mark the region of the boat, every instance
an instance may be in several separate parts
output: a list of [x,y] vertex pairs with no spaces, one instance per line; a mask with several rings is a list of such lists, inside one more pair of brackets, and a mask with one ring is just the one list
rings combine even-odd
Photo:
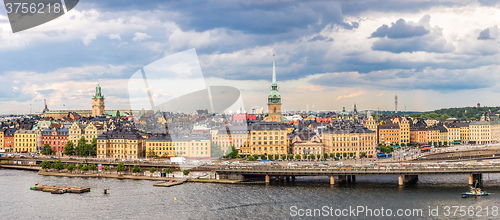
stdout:
[[489,195],[489,193],[485,191],[483,191],[479,188],[473,187],[470,188],[472,189],[468,192],[462,193],[462,198],[472,197],[485,196]]

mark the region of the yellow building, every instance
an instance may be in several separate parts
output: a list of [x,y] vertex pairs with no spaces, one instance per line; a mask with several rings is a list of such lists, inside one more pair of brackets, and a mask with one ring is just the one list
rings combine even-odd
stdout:
[[444,125],[448,130],[448,145],[452,145],[459,144],[461,143],[460,127],[455,123],[445,123]]
[[388,123],[384,124],[378,125],[378,143],[399,145],[400,143],[400,129],[399,124],[395,123]]
[[410,124],[408,120],[406,118],[402,117],[403,118],[395,118],[393,119],[393,123],[397,123],[399,126],[400,130],[399,135],[400,135],[399,140],[400,140],[400,144],[405,144],[406,146],[409,142],[410,144]]
[[250,144],[250,137],[248,128],[245,126],[230,126],[226,127],[222,127],[215,132],[212,132],[216,135],[212,136],[213,142],[220,147],[222,151],[225,155],[231,152],[231,146],[235,146],[236,149],[239,150],[241,155],[249,155],[250,150],[246,148],[242,149],[242,147],[248,147]]
[[5,129],[0,129],[0,150],[5,150],[4,139],[4,137]]
[[428,144],[427,135],[427,131],[425,127],[415,127],[411,129],[410,130],[410,141],[411,143]]
[[366,157],[372,158],[376,157],[377,137],[377,133],[366,128],[345,128],[331,127],[322,133],[324,146],[325,146],[324,152],[329,153],[327,154],[333,153],[336,157],[338,152],[342,157],[344,154],[349,155],[351,153],[358,158],[362,155],[363,151],[366,155]]
[[370,130],[373,131],[375,131],[376,133],[377,129],[377,124],[373,117],[374,116],[369,115],[367,119],[367,120],[364,121],[364,126]]
[[468,144],[469,142],[469,123],[456,123],[460,130],[460,139],[462,144]]
[[469,124],[469,141],[475,144],[482,144],[497,143],[500,139],[500,121],[474,121]]
[[428,127],[427,130],[427,143],[430,143],[430,145],[437,145],[439,143],[440,139],[440,133],[439,128],[438,130],[435,126],[433,127]]
[[37,152],[37,131],[31,130],[17,130],[14,135],[14,151],[17,152]]
[[132,159],[137,159],[145,156],[144,140],[142,136],[137,132],[133,131],[123,131],[115,130],[106,132],[98,136],[97,141],[97,158],[109,158]]
[[82,139],[81,138],[81,137],[85,137],[87,143],[89,144],[92,142],[93,138],[96,138],[107,130],[107,127],[106,122],[102,122],[98,123],[97,122],[93,122],[86,124],[78,124],[75,120],[75,123],[74,121],[69,129],[69,141],[72,141],[75,147],[78,145],[78,140]]
[[285,125],[281,123],[265,122],[255,123],[249,126],[250,138],[250,145],[248,148],[244,148],[241,150],[246,151],[244,154],[248,154],[247,151],[251,155],[277,155],[288,154],[289,152],[288,146],[287,129]]
[[173,137],[166,135],[159,136],[152,136],[146,140],[146,155],[150,155],[151,150],[156,155],[162,157],[173,157],[177,156],[188,157],[211,157],[211,148],[210,139],[202,136],[189,136]]

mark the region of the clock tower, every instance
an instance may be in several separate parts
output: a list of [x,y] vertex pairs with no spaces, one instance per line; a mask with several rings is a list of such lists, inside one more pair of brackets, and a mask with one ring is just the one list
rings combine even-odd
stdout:
[[105,105],[104,104],[104,96],[102,96],[101,92],[101,88],[99,84],[98,84],[96,88],[96,90],[95,94],[92,98],[92,116],[95,117],[104,114]]
[[274,54],[273,56],[273,70],[272,81],[271,90],[268,97],[268,120],[266,121],[280,122],[282,121],[281,114],[281,98],[276,79],[275,63]]

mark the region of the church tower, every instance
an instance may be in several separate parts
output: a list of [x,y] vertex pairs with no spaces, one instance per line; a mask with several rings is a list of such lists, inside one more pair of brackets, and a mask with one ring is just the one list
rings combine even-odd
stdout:
[[281,98],[280,94],[278,90],[278,86],[276,80],[275,63],[274,54],[273,56],[273,69],[272,82],[271,89],[270,93],[268,97],[268,121],[279,122],[281,122]]
[[104,104],[104,96],[102,96],[101,92],[101,88],[99,84],[98,84],[96,88],[96,90],[95,94],[92,98],[92,116],[95,117],[104,114],[105,105]]

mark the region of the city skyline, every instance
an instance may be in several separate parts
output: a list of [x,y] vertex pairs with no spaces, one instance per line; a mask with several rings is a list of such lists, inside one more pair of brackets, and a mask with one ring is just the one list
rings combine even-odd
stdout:
[[[160,58],[192,48],[196,49],[207,85],[230,85],[239,89],[247,112],[255,105],[266,109],[266,96],[269,92],[272,70],[272,54],[276,54],[276,73],[282,95],[283,110],[341,110],[344,106],[349,111],[356,102],[358,109],[394,110],[394,94],[398,95],[398,111],[422,111],[453,107],[475,106],[478,102],[483,106],[499,106],[495,98],[500,92],[497,78],[500,39],[495,15],[500,11],[499,4],[485,1],[472,1],[467,3],[406,1],[402,2],[327,2],[299,3],[275,2],[242,4],[221,1],[205,5],[207,9],[196,9],[191,3],[177,2],[149,2],[145,4],[88,1],[80,3],[65,15],[53,21],[19,33],[12,34],[4,8],[0,8],[0,53],[3,58],[0,62],[0,114],[28,114],[31,106],[34,112],[42,110],[45,98],[50,109],[90,109],[92,94],[96,84],[100,84],[106,97],[106,109],[130,109],[126,82],[138,68]],[[233,17],[232,21],[224,20],[225,16]]]

